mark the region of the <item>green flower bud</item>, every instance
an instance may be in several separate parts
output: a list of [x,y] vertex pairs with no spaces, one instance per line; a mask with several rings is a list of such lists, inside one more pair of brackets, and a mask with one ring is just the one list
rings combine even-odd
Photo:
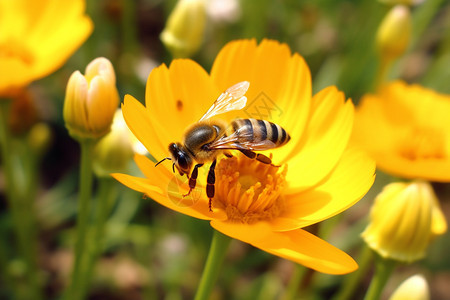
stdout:
[[379,2],[389,5],[396,5],[401,4],[411,6],[415,6],[423,3],[426,0],[379,0]]
[[164,44],[174,57],[182,58],[191,56],[199,49],[203,41],[206,19],[206,10],[204,0],[180,0],[177,4],[169,17],[165,28],[161,34],[160,38]]
[[405,52],[409,44],[411,36],[411,16],[409,8],[403,5],[397,5],[390,10],[383,20],[378,30],[376,40],[378,49],[380,53],[381,57],[389,61],[397,58]]
[[132,134],[125,122],[122,115],[122,111],[118,109],[115,114],[112,126],[111,127],[111,131],[99,141],[95,148],[93,167],[95,174],[99,177],[108,177],[110,173],[121,172],[126,172],[129,163],[133,156],[133,143]]
[[369,247],[385,258],[403,262],[412,262],[420,259],[424,257],[429,244],[435,236],[442,234],[447,230],[446,222],[436,197],[430,184],[426,182],[418,181],[410,183],[392,183],[386,186],[383,190],[376,198],[371,211],[371,220],[368,226],[362,234],[363,238]]
[[52,131],[48,125],[43,122],[41,122],[34,125],[31,129],[28,135],[28,139],[30,147],[39,155],[44,154],[47,150],[52,141],[53,137]]

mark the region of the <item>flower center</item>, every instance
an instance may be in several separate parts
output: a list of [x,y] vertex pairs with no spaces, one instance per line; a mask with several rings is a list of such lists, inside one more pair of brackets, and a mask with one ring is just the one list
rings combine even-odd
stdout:
[[221,208],[225,210],[230,221],[245,223],[252,223],[262,220],[269,220],[279,215],[283,208],[283,203],[281,195],[286,183],[285,178],[287,170],[287,165],[278,167],[247,158],[243,154],[220,160],[216,168],[216,182],[215,186],[216,190],[213,202],[214,207]]
[[445,157],[445,142],[444,137],[442,133],[434,129],[429,129],[424,128],[412,130],[411,132],[405,139],[401,145],[399,150],[401,155],[406,158],[410,160],[427,159],[441,159]]
[[23,44],[19,42],[16,39],[12,38],[8,39],[10,40],[5,41],[2,43],[0,43],[0,57],[13,58],[15,58],[22,61],[23,63],[27,65],[31,65],[32,64],[34,59],[32,54],[30,50]]

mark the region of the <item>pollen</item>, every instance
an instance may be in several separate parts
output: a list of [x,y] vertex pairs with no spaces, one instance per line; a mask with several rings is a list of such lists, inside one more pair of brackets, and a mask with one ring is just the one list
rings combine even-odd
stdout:
[[443,133],[435,129],[415,129],[410,132],[404,140],[399,149],[401,155],[407,159],[412,161],[420,159],[441,159],[445,158],[445,139]]
[[213,207],[220,208],[226,212],[228,219],[233,222],[248,223],[253,223],[257,221],[273,219],[279,215],[283,209],[282,191],[286,186],[285,178],[287,170],[287,165],[277,166],[262,163],[256,160],[250,159],[242,155],[221,159],[216,168],[216,192],[213,202]]

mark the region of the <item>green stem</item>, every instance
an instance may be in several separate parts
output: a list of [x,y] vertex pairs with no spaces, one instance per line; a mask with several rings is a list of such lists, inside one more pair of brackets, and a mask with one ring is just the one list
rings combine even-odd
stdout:
[[376,75],[373,88],[374,91],[379,91],[382,86],[388,81],[389,77],[389,73],[393,63],[394,59],[393,59],[389,57],[381,57],[380,60],[378,69]]
[[68,291],[67,297],[74,300],[83,299],[82,282],[83,271],[85,267],[85,257],[83,254],[85,253],[86,237],[88,221],[89,216],[92,190],[93,173],[92,172],[92,161],[94,141],[90,140],[81,140],[80,143],[81,149],[80,176],[78,205],[77,226],[75,252],[75,258],[71,284]]
[[304,266],[296,264],[295,263],[295,267],[294,272],[287,287],[286,292],[283,298],[283,300],[291,300],[296,299],[297,294],[302,281],[305,275],[307,270]]
[[136,5],[134,1],[130,1],[122,0],[123,13],[121,22],[122,36],[123,53],[133,54],[136,53],[139,48],[139,44],[137,30],[138,27],[136,23],[137,18],[136,17]]
[[26,297],[32,297],[35,299],[41,299],[39,276],[37,276],[37,267],[36,260],[34,215],[33,202],[34,198],[30,199],[31,194],[26,192],[30,187],[28,182],[19,182],[20,177],[19,168],[21,164],[14,164],[21,158],[16,156],[16,149],[12,150],[12,138],[9,133],[8,122],[10,100],[4,99],[0,99],[0,133],[1,155],[5,180],[6,193],[12,217],[14,230],[17,237],[19,251],[25,262],[26,266],[25,275],[27,278],[28,293],[16,292],[17,295],[23,294]]
[[358,270],[346,276],[343,283],[341,288],[337,295],[332,300],[344,300],[351,299],[355,292],[361,281],[362,277],[366,275],[371,264],[373,257],[373,253],[371,249],[364,244],[358,262],[359,266]]
[[[25,148],[22,155],[27,156],[24,158],[25,178],[25,182],[27,186],[24,197],[30,202],[34,200],[36,196],[39,184],[39,173],[38,175],[39,168],[40,158],[32,148],[26,138],[23,138],[19,141],[22,143],[22,147]],[[30,203],[31,206],[34,203]]]
[[375,269],[375,273],[365,297],[364,300],[378,300],[380,297],[384,287],[396,265],[395,261],[383,258],[377,255],[376,260]]
[[196,293],[195,300],[208,300],[212,291],[219,274],[219,270],[225,257],[228,247],[232,239],[215,230],[214,231],[213,238],[204,270]]
[[105,226],[107,218],[111,209],[111,204],[117,196],[117,183],[110,177],[106,178],[101,178],[99,181],[97,204],[92,231],[94,233],[90,235],[91,239],[90,244],[92,248],[88,253],[86,272],[83,278],[83,285],[82,283],[83,290],[87,290],[89,288],[89,284],[91,280],[95,264],[102,252],[104,247],[104,242]]
[[[2,266],[0,269],[0,282],[2,282],[2,286],[4,287],[5,291],[8,290],[8,292],[13,291],[19,290],[16,283],[12,278],[9,266],[9,251],[8,251],[10,246],[8,242],[3,237],[7,236],[6,230],[0,227],[0,236],[2,237],[0,240],[0,266]],[[16,298],[19,298],[17,293],[15,293]]]

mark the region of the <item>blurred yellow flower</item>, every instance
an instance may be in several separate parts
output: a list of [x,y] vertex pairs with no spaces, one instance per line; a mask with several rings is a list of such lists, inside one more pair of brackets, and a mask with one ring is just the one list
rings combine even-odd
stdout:
[[287,130],[291,137],[289,144],[271,151],[275,167],[238,155],[228,158],[219,158],[216,168],[216,193],[212,202],[213,212],[209,211],[205,189],[206,177],[200,172],[198,182],[200,193],[182,198],[189,188],[184,178],[172,173],[171,165],[163,163],[155,168],[155,164],[146,157],[137,155],[134,159],[147,178],[139,178],[123,174],[113,175],[121,182],[131,188],[144,193],[164,206],[184,214],[209,221],[212,227],[226,235],[250,244],[263,250],[325,273],[340,274],[353,271],[358,267],[352,258],[340,250],[302,229],[307,226],[331,217],[354,205],[370,188],[374,179],[374,162],[362,152],[347,146],[352,129],[354,109],[352,101],[346,101],[345,96],[334,87],[327,88],[312,97],[310,72],[302,57],[291,53],[288,46],[271,40],[263,40],[259,45],[253,40],[242,40],[228,43],[217,56],[210,75],[192,60],[174,60],[169,67],[162,65],[152,71],[147,82],[145,106],[127,94],[122,110],[128,126],[155,158],[160,159],[168,155],[168,145],[172,142],[182,140],[184,130],[203,115],[222,91],[238,82],[249,81],[250,87],[247,93],[248,103],[244,110],[220,116],[229,121],[237,115],[260,117],[278,124]]
[[362,237],[369,246],[371,248],[383,257],[403,262],[412,262],[423,258],[430,242],[436,236],[445,233],[447,229],[447,225],[438,201],[430,184],[426,182],[417,181],[410,183],[392,183],[386,186],[383,190],[377,197],[371,211],[370,222],[366,230],[362,233]]
[[162,41],[174,57],[180,58],[189,57],[199,50],[204,38],[206,19],[206,7],[205,0],[179,0],[169,17],[165,28],[160,37]]
[[394,292],[388,300],[429,300],[430,298],[428,285],[426,279],[421,275],[414,275],[409,278],[402,283]]
[[387,173],[404,178],[417,179],[423,179],[431,181],[450,182],[450,123],[448,119],[450,114],[450,96],[441,94],[417,85],[409,85],[399,80],[386,85],[375,95],[365,95],[356,111],[354,131],[353,135],[355,142],[364,147],[375,159],[379,168]]
[[27,85],[34,80],[39,79],[55,71],[76,51],[92,32],[93,26],[92,22],[85,14],[85,0],[62,1],[48,0],[39,1],[27,0],[0,0],[0,71],[0,96],[7,97],[16,90]]
[[101,57],[93,60],[86,68],[86,74],[82,75],[79,71],[75,71],[69,79],[66,91],[63,114],[66,126],[71,136],[75,138],[100,138],[109,132],[113,118],[119,102],[119,97],[116,85],[115,73],[111,62],[105,58]]

